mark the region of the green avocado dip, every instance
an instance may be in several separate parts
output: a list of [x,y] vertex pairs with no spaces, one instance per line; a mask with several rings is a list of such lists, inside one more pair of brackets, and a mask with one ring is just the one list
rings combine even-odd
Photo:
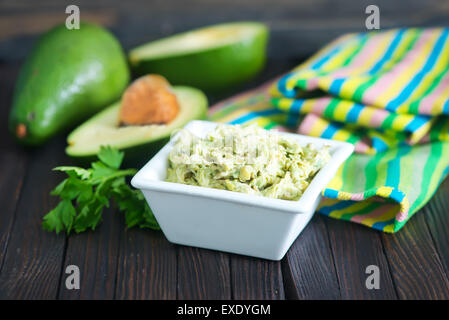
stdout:
[[330,160],[329,147],[317,148],[311,145],[301,146],[294,138],[263,129],[257,126],[219,125],[204,138],[199,138],[186,130],[182,131],[169,154],[166,181],[198,186],[227,190],[285,200],[298,200],[301,196],[315,175]]

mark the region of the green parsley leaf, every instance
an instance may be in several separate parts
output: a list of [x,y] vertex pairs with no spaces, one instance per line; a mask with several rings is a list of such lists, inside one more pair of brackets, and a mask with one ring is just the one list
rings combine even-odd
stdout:
[[44,216],[42,225],[45,230],[58,233],[64,231],[68,234],[73,230],[77,233],[82,232],[88,229],[94,230],[102,220],[103,209],[109,206],[111,201],[115,202],[120,211],[124,212],[126,223],[128,227],[138,226],[142,228],[160,229],[151,210],[148,206],[141,192],[132,188],[126,181],[126,177],[134,175],[138,170],[132,169],[119,170],[123,159],[124,153],[110,147],[102,147],[98,156],[99,161],[93,162],[89,169],[71,166],[61,166],[53,169],[64,172],[69,176],[52,190],[51,194],[60,198],[58,205]]
[[63,230],[67,230],[67,233],[70,233],[76,213],[76,211],[72,204],[70,200],[63,200],[52,210],[44,217],[43,228],[48,231],[55,231],[58,233]]
[[71,166],[60,166],[53,169],[55,171],[60,171],[68,173],[68,174],[73,173],[77,176],[81,178],[82,180],[86,180],[90,177],[91,173],[90,171],[83,168]]
[[120,168],[122,161],[123,161],[124,153],[112,148],[108,146],[104,147],[102,145],[100,152],[98,156],[101,162],[112,168],[116,169]]

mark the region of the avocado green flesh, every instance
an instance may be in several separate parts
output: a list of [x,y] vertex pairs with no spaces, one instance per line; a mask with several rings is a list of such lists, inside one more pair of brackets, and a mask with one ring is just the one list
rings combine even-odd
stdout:
[[120,103],[118,102],[112,105],[99,113],[74,130],[67,138],[68,144],[65,152],[70,156],[76,158],[91,157],[96,155],[99,151],[102,145],[107,145],[124,151],[127,158],[131,157],[134,158],[140,156],[148,160],[148,155],[152,155],[167,142],[171,134],[175,129],[183,127],[188,122],[195,119],[201,119],[205,117],[208,105],[206,96],[199,90],[187,87],[174,87],[173,90],[177,97],[180,106],[180,110],[176,118],[169,123],[164,125],[122,126],[119,125],[119,113]]
[[[112,34],[100,27],[91,24],[81,23],[80,29],[68,30],[64,24],[54,28],[46,33],[40,38],[30,54],[26,59],[19,75],[14,94],[13,103],[9,119],[9,129],[19,142],[31,145],[38,145],[44,142],[54,135],[70,128],[107,106],[118,99],[127,85],[130,77],[126,57],[119,43]],[[26,128],[18,133],[18,127]]]
[[158,73],[164,76],[173,84],[189,85],[212,92],[223,90],[249,79],[261,70],[266,60],[266,49],[268,34],[268,30],[265,25],[255,22],[240,22],[217,25],[199,29],[158,40],[131,50],[129,54],[129,59],[133,70],[138,74]]

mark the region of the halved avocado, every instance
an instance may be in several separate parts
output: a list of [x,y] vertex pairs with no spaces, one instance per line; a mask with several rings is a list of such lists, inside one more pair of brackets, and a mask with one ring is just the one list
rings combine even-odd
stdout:
[[120,101],[114,104],[97,114],[75,129],[67,138],[68,146],[65,152],[70,156],[78,160],[90,161],[96,158],[101,146],[106,145],[125,151],[125,160],[135,163],[141,163],[148,160],[150,156],[154,155],[169,139],[171,134],[174,130],[182,127],[191,120],[198,119],[205,119],[208,105],[207,99],[202,91],[191,87],[175,86],[172,89],[176,96],[179,103],[180,109],[177,115],[172,121],[167,124],[137,125],[133,126],[120,126],[119,117]]
[[266,50],[268,35],[268,27],[260,22],[233,22],[206,27],[178,34],[142,45],[129,52],[129,60],[134,72],[140,75],[151,73],[163,75],[172,85],[187,85],[195,87],[211,92],[221,91],[247,80],[260,71],[264,65],[266,58]]

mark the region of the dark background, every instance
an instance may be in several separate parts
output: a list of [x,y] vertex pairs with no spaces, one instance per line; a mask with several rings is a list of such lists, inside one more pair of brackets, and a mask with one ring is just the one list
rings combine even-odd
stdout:
[[269,24],[272,34],[270,49],[271,57],[282,58],[295,58],[309,54],[330,40],[341,34],[352,31],[365,31],[365,8],[371,4],[377,5],[381,12],[381,29],[402,26],[423,26],[446,25],[449,21],[449,2],[442,0],[413,0],[405,1],[383,0],[372,1],[360,0],[201,0],[176,0],[137,1],[127,0],[97,1],[85,0],[81,1],[15,0],[1,0],[0,5],[0,34],[1,46],[0,57],[2,61],[21,60],[31,46],[33,40],[37,34],[66,19],[65,9],[68,4],[75,4],[80,7],[82,19],[97,22],[111,28],[126,49],[151,40],[177,32],[214,23],[243,20],[258,20]]
[[110,28],[119,39],[126,50],[148,41],[189,29],[216,23],[243,20],[255,20],[265,22],[270,26],[271,38],[269,49],[270,62],[284,64],[288,61],[293,61],[306,57],[335,37],[344,33],[358,31],[365,31],[365,8],[372,3],[380,7],[381,29],[410,26],[443,26],[449,24],[449,2],[442,0],[413,0],[405,1],[383,0],[372,1],[360,0],[213,0],[176,0],[136,1],[128,0],[94,1],[85,0],[81,1],[15,0],[1,0],[0,5],[0,61],[4,63],[17,62],[22,60],[31,47],[38,34],[66,19],[65,9],[68,4],[77,4],[81,12],[81,19],[99,23]]
[[[104,222],[96,231],[67,236],[43,232],[40,224],[43,215],[56,205],[56,199],[48,193],[63,177],[50,171],[54,166],[71,163],[64,153],[64,136],[57,137],[41,148],[29,150],[18,147],[11,139],[7,131],[7,117],[20,64],[40,33],[66,19],[65,9],[68,4],[77,4],[81,11],[81,19],[99,23],[109,28],[119,39],[126,50],[145,42],[188,29],[221,22],[244,20],[261,20],[270,26],[271,34],[267,66],[257,78],[237,88],[234,92],[253,87],[291,68],[329,41],[343,33],[365,30],[366,6],[373,3],[380,7],[380,28],[415,26],[449,26],[449,1],[408,1],[286,0],[270,1],[266,0],[126,1],[1,1],[0,8],[0,298],[19,299],[75,299],[80,298],[115,299],[230,299],[449,299],[449,181],[445,180],[431,201],[413,217],[401,231],[391,236],[359,225],[316,215],[280,263],[170,244],[160,232],[136,229],[125,230],[122,216],[112,207],[104,213]],[[65,267],[72,263],[81,268],[81,290],[69,291],[64,288]],[[365,286],[365,268],[372,264],[379,266],[381,274],[381,290],[367,290]],[[212,103],[232,93],[209,97]]]

